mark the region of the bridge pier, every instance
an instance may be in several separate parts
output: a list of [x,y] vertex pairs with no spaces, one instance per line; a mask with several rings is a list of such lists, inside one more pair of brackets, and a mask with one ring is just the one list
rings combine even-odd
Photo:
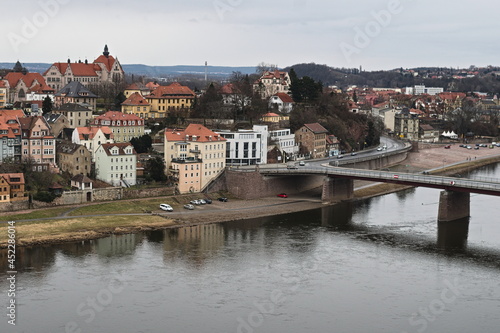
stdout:
[[323,202],[336,202],[353,198],[353,188],[354,188],[352,179],[338,178],[330,177],[326,177],[323,182],[322,199]]
[[447,190],[440,192],[439,210],[438,213],[438,222],[452,221],[468,217],[470,216],[470,193],[466,192],[458,192]]

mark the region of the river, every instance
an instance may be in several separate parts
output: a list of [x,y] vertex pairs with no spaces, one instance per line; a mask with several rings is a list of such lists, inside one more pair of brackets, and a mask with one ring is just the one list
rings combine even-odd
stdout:
[[[54,333],[59,332],[289,332],[379,333],[446,332],[497,333],[500,320],[500,223],[499,210],[500,198],[480,195],[471,195],[471,217],[462,221],[438,225],[436,221],[439,196],[439,190],[418,188],[362,201],[291,214],[241,221],[110,237],[93,241],[18,249],[16,284],[16,326],[8,325],[7,306],[6,252],[0,252],[2,264],[0,288],[4,314],[0,320],[0,332]],[[500,166],[496,165],[471,173],[470,177],[500,178]]]

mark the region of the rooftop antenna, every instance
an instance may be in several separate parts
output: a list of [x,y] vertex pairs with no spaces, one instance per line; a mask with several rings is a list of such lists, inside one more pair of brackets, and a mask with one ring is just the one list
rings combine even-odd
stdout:
[[205,61],[205,82],[207,82],[207,61]]

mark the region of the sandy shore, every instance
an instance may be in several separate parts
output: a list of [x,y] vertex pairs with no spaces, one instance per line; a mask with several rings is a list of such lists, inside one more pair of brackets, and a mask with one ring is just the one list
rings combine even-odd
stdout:
[[[149,215],[145,215],[134,217],[138,223],[133,226],[128,225],[105,228],[67,235],[55,235],[39,239],[35,237],[19,240],[19,246],[26,246],[38,244],[53,243],[101,238],[113,234],[122,234],[150,230],[180,227],[184,226],[240,220],[302,211],[324,207],[325,203],[321,202],[321,189],[307,193],[295,194],[290,194],[288,198],[271,197],[249,200],[230,199],[227,203],[215,201],[210,205],[197,206],[195,210],[191,211],[179,209],[171,213],[159,211]],[[468,150],[455,145],[448,149],[440,148],[423,149],[418,152],[410,153],[407,159],[397,167],[412,172],[418,172],[460,162],[466,163],[461,168],[468,167],[477,167],[483,158],[500,154],[500,148],[491,149],[483,148],[476,150]],[[397,191],[407,187],[393,184],[371,184],[367,182],[355,182],[355,199],[361,199]],[[69,223],[73,219],[62,218],[56,223]]]

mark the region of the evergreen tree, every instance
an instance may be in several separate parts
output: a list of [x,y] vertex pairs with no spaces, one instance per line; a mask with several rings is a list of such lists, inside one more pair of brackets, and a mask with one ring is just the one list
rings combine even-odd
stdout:
[[48,96],[46,96],[42,103],[42,109],[43,115],[44,115],[48,113],[52,112],[53,106],[52,99]]

